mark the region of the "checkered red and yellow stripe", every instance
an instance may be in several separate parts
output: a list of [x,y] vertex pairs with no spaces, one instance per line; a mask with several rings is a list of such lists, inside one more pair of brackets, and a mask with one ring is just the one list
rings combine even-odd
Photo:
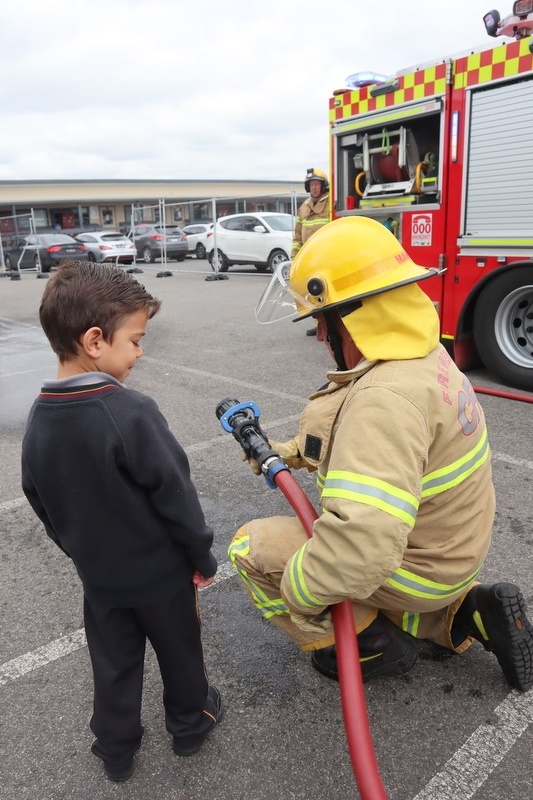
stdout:
[[[348,90],[331,98],[329,118],[332,123],[359,115],[382,110],[414,101],[418,101],[445,94],[448,60],[404,75],[396,76],[399,85],[396,91],[372,97],[370,93],[371,85],[357,90]],[[533,71],[533,56],[529,49],[533,37],[522,39],[456,59],[453,63],[454,89],[463,89]]]
[[528,47],[533,41],[532,37],[523,39],[457,59],[455,63],[454,78],[454,88],[463,89],[495,80],[499,80],[529,72],[533,69],[533,56]]
[[357,115],[385,109],[398,105],[444,94],[446,87],[446,75],[447,65],[445,61],[436,65],[397,77],[399,85],[396,91],[374,97],[370,95],[371,86],[367,86],[357,90],[351,90],[330,99],[330,123]]

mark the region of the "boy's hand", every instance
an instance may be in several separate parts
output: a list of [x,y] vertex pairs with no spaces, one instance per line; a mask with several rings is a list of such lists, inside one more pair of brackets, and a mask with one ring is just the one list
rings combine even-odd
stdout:
[[214,576],[209,578],[205,578],[198,570],[195,570],[193,575],[192,582],[200,588],[204,588],[211,585],[214,581]]

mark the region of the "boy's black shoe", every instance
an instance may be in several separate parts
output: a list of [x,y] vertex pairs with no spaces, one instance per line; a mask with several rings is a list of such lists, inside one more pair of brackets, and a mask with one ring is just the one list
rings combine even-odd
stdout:
[[486,650],[493,652],[496,656],[508,683],[514,688],[520,691],[526,691],[533,685],[533,628],[526,615],[526,607],[520,588],[510,583],[499,583],[492,585],[477,585],[469,591],[455,616],[452,628],[452,638],[454,642],[469,635],[481,642]]
[[109,780],[116,782],[123,782],[129,779],[132,775],[134,771],[134,764],[133,757],[132,757],[121,765],[112,765],[104,763],[104,773]]
[[306,335],[309,336],[316,336],[316,327],[308,329],[307,328]]
[[[123,782],[128,780],[133,775],[134,769],[134,755],[140,747],[140,741],[131,755],[119,762],[113,763],[103,761],[103,767],[106,777],[110,780],[116,782]],[[100,758],[102,757],[94,751],[94,742],[91,751]]]
[[[417,650],[414,638],[402,631],[380,612],[369,627],[357,635],[363,683],[373,678],[396,676],[407,673],[415,664],[417,657]],[[322,674],[334,680],[338,680],[338,671],[335,645],[313,651],[312,656],[312,666]]]
[[211,717],[211,723],[203,733],[187,737],[173,737],[173,750],[177,755],[184,756],[191,756],[198,752],[201,748],[206,738],[216,723],[220,722],[223,714],[223,708],[221,695],[216,687],[210,686],[208,690],[208,716]]

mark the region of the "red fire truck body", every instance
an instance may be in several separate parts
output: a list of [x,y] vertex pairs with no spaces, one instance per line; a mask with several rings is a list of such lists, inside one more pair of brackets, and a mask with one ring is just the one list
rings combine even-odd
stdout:
[[533,39],[529,36],[481,51],[474,51],[397,73],[394,78],[335,92],[330,101],[331,182],[332,216],[367,215],[385,223],[397,236],[415,263],[446,270],[439,276],[420,283],[437,306],[441,322],[441,338],[462,370],[482,362],[497,379],[508,385],[533,391],[533,105]]

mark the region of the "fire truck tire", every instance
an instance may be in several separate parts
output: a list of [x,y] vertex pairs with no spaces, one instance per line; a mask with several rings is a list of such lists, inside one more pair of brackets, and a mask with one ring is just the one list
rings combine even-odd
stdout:
[[533,391],[533,264],[502,273],[489,282],[480,295],[474,313],[474,338],[479,355],[486,368],[504,383],[523,390]]
[[226,272],[228,269],[229,264],[227,259],[223,252],[218,248],[218,257],[215,256],[216,251],[213,249],[209,254],[208,260],[210,264],[213,271]]

